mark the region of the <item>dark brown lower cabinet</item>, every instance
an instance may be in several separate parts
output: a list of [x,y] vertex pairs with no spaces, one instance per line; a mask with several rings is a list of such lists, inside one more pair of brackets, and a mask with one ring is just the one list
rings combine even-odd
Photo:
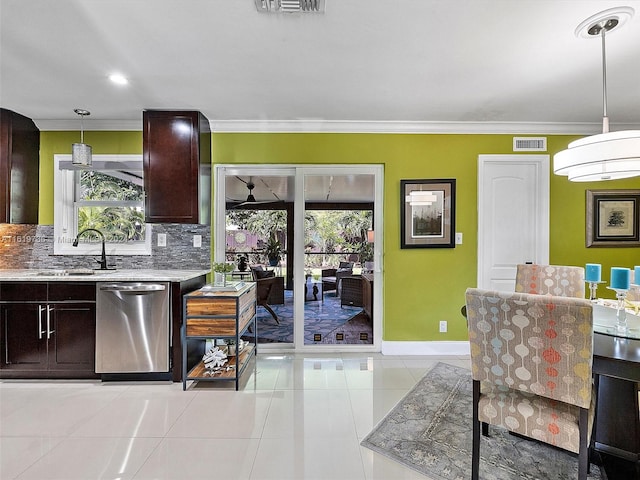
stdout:
[[3,370],[47,370],[47,340],[42,338],[41,321],[38,320],[41,314],[40,304],[20,303],[0,305],[3,339],[3,356],[1,366]]
[[[9,281],[0,283],[0,378],[102,378],[95,371],[96,322],[96,282],[27,282]],[[182,299],[184,295],[200,288],[206,283],[206,276],[202,275],[182,282],[172,282],[171,287],[173,332],[171,356],[174,382],[182,381],[182,355],[180,331],[182,324]]]
[[48,370],[65,371],[73,371],[91,376],[95,375],[95,340],[96,316],[95,303],[79,303],[75,304],[53,304],[53,326],[55,330],[48,342]]
[[43,304],[14,303],[0,306],[4,348],[0,376],[7,378],[15,377],[62,378],[97,378],[95,371],[95,303]]
[[[49,301],[45,298],[35,298],[31,301],[6,301],[6,293],[12,289],[4,289],[3,301],[0,305],[0,344],[2,348],[2,357],[0,363],[0,378],[99,378],[95,373],[95,287],[88,285],[82,286],[78,285],[73,287],[78,298],[58,301]],[[64,298],[67,288],[62,285],[49,284],[49,298]]]

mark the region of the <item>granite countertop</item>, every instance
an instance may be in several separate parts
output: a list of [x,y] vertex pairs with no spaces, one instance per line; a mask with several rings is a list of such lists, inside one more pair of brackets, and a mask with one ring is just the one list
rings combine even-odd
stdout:
[[167,270],[137,269],[103,270],[77,269],[64,269],[0,269],[0,282],[15,281],[39,282],[46,281],[53,281],[72,282],[76,281],[93,282],[115,281],[119,282],[132,281],[157,281],[180,282],[189,280],[212,272],[208,270]]

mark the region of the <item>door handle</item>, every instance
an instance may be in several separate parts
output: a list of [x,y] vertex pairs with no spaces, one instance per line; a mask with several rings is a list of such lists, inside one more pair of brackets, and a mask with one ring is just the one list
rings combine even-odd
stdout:
[[46,308],[39,304],[38,309],[38,339],[42,339],[43,334],[46,333],[42,328],[42,312]]
[[55,330],[51,330],[51,312],[52,312],[54,308],[50,306],[47,306],[47,339],[50,339],[51,335],[51,334],[55,333]]
[[159,284],[107,284],[99,287],[101,291],[119,292],[125,294],[148,294],[160,291],[164,291],[166,289],[165,285]]

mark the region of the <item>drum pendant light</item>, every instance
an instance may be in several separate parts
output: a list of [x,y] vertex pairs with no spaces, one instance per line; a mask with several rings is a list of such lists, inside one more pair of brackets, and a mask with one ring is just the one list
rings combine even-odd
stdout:
[[554,157],[554,174],[567,176],[570,181],[583,182],[619,179],[640,176],[640,130],[632,130],[613,132],[609,132],[609,120],[607,114],[606,58],[605,38],[606,33],[620,27],[633,16],[634,10],[629,7],[619,7],[606,10],[587,19],[578,26],[575,32],[577,36],[587,38],[601,37],[602,47],[603,81],[603,133],[583,138],[570,143],[567,149],[557,153]]
[[83,126],[83,117],[90,115],[89,111],[81,109],[74,109],[75,113],[81,117],[81,143],[72,143],[72,164],[78,166],[87,167],[92,165],[92,147],[89,145],[84,143]]

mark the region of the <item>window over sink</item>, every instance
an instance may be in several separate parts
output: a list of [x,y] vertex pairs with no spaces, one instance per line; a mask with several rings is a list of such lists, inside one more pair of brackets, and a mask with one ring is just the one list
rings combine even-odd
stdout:
[[107,253],[111,255],[151,255],[151,226],[145,223],[143,179],[143,162],[142,155],[93,155],[92,167],[80,168],[72,164],[70,155],[54,155],[54,254],[73,255],[98,255],[101,250],[101,239],[88,233],[81,238],[78,247],[73,247],[73,242],[79,232],[87,228],[100,230],[105,236]]

